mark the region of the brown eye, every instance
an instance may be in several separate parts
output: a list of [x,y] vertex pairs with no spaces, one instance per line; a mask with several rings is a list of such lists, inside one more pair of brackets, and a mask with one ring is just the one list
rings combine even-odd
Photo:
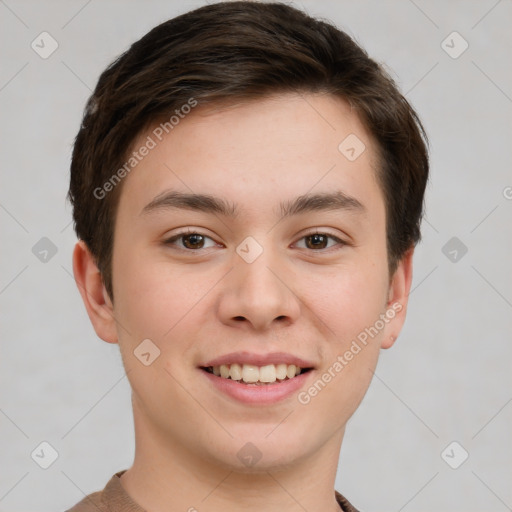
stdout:
[[204,238],[201,234],[193,233],[195,234],[184,235],[181,237],[183,241],[183,245],[188,248],[191,249],[196,249],[201,248],[204,244]]
[[[301,238],[301,241],[304,240],[304,244],[303,248],[310,249],[314,251],[319,252],[325,249],[329,249],[336,245],[342,246],[347,245],[344,241],[339,238],[329,234],[325,233],[312,233]],[[332,243],[333,240],[336,243]]]
[[306,244],[308,248],[315,249],[323,249],[325,248],[327,244],[328,238],[326,235],[318,234],[312,234],[314,235],[309,235],[304,238],[307,240]]
[[[197,251],[198,250],[210,248],[215,246],[215,242],[209,237],[192,231],[185,232],[179,233],[166,240],[165,240],[164,244],[170,246],[176,246],[180,249],[185,250]],[[205,245],[209,242],[210,240],[210,245]]]

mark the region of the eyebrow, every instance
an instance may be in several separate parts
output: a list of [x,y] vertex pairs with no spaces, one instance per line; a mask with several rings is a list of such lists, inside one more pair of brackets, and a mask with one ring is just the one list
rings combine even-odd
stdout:
[[[221,198],[206,194],[187,193],[176,191],[167,191],[157,196],[142,209],[141,216],[155,211],[169,209],[182,209],[206,213],[216,214],[235,219],[241,212],[236,204]],[[280,202],[280,208],[281,220],[287,217],[318,211],[341,211],[345,210],[362,214],[366,213],[366,208],[359,200],[340,191],[328,193],[322,193],[306,194],[291,200]]]

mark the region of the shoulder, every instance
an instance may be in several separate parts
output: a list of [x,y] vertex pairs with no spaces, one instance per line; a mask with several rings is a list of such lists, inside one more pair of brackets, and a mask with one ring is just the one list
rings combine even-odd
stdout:
[[95,492],[86,496],[79,502],[65,512],[113,512],[117,511],[144,512],[142,508],[132,501],[130,497],[125,491],[121,484],[120,477],[126,470],[114,474],[103,490]]
[[337,491],[335,491],[336,500],[340,506],[341,510],[344,512],[358,512],[358,510],[343,496]]
[[103,491],[99,491],[89,495],[85,497],[79,502],[71,508],[65,512],[108,512],[108,510],[102,502],[102,497]]

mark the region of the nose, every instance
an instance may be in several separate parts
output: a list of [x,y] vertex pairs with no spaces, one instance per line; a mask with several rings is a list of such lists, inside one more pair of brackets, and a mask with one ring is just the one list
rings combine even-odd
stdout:
[[284,268],[285,262],[278,262],[276,257],[272,255],[270,250],[265,250],[253,263],[248,263],[236,254],[234,256],[234,267],[224,281],[219,303],[218,310],[221,321],[227,325],[236,326],[259,331],[264,331],[275,325],[289,325],[295,322],[300,314],[300,302],[293,289],[293,277],[290,271]]

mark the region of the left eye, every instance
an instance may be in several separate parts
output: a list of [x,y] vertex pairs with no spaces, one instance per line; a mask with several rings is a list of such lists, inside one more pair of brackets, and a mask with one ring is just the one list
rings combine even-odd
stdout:
[[332,245],[340,244],[344,246],[344,242],[340,239],[331,235],[324,233],[312,233],[301,238],[300,241],[305,240],[306,242],[305,244],[307,249],[324,249],[328,248],[326,245],[329,239],[334,240],[336,243]]

